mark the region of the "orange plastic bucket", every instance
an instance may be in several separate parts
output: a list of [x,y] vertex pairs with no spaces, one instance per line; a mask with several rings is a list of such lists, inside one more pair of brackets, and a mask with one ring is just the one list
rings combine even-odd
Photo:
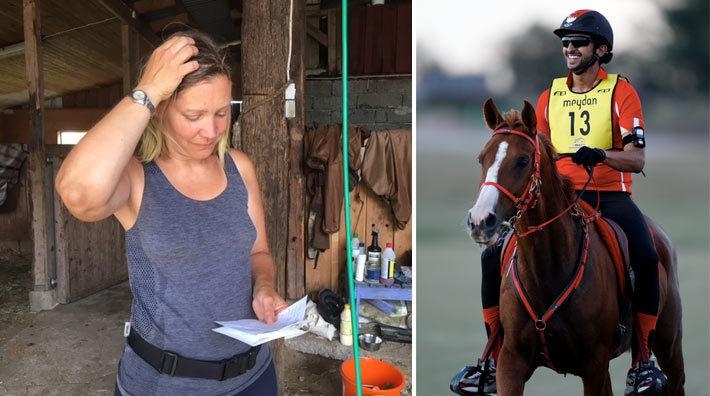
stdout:
[[[360,362],[362,389],[362,395],[374,396],[378,395],[387,396],[400,396],[402,390],[405,386],[405,378],[403,374],[399,369],[387,362],[367,357],[362,357]],[[357,389],[354,359],[350,358],[341,364],[341,373],[343,381],[343,396],[357,396]]]

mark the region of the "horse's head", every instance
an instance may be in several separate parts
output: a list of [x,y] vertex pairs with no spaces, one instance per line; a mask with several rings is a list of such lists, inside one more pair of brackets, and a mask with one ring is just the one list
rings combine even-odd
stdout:
[[528,206],[534,206],[539,188],[540,142],[536,132],[536,117],[534,107],[526,100],[521,112],[513,110],[501,115],[491,98],[484,103],[484,118],[489,128],[493,130],[493,135],[480,153],[478,159],[482,167],[481,188],[476,202],[468,213],[467,224],[471,236],[476,242],[484,244],[493,243],[497,239],[501,225]]

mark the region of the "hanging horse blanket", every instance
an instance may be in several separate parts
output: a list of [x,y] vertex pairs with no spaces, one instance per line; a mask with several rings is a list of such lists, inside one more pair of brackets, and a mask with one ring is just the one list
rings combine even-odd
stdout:
[[[340,215],[343,205],[343,166],[341,125],[323,125],[307,129],[304,145],[305,157],[306,186],[308,194],[311,198],[311,212],[315,213],[315,226],[308,246],[320,250],[327,250],[330,246],[330,234],[338,231],[340,224]],[[351,191],[359,181],[358,172],[361,166],[360,151],[369,132],[357,127],[349,127],[349,184]]]
[[367,143],[362,166],[362,179],[375,193],[389,203],[394,215],[396,225],[398,229],[404,229],[411,218],[412,203],[412,180],[411,129],[395,129],[373,132]]
[[22,144],[0,144],[0,207],[4,204],[8,196],[8,193],[13,186],[19,182],[20,172],[22,165],[28,154],[27,146]]

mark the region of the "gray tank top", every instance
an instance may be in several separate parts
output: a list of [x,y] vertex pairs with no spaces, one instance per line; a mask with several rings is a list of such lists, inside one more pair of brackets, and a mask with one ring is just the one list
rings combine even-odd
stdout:
[[[248,350],[248,345],[213,331],[215,320],[234,320],[255,317],[252,307],[252,274],[250,258],[256,232],[247,210],[248,194],[245,185],[231,156],[227,154],[225,160],[227,187],[219,196],[207,201],[199,201],[186,197],[174,188],[154,161],[144,165],[145,185],[139,214],[135,224],[125,235],[130,284],[133,295],[131,318],[131,328],[156,347],[194,359],[207,360],[220,360]],[[126,345],[119,365],[117,384],[123,395],[235,395],[258,378],[267,367],[272,356],[267,345],[261,348],[254,368],[240,376],[223,381],[175,377],[161,374],[138,356]]]

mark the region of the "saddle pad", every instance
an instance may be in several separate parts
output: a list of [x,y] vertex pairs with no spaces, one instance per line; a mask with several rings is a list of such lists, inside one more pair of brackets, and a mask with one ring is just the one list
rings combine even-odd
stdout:
[[[600,217],[596,217],[593,223],[599,235],[605,244],[613,260],[617,274],[617,280],[621,295],[626,295],[627,273],[626,269],[630,262],[629,257],[628,246],[625,234],[617,224],[611,220]],[[594,208],[584,201],[580,200],[579,204],[586,216],[593,216],[595,212]]]

